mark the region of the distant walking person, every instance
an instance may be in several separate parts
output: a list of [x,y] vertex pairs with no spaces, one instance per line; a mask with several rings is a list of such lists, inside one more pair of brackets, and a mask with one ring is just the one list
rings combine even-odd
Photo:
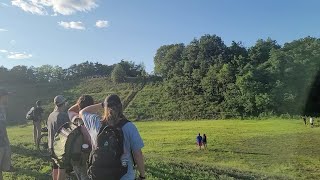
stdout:
[[[54,156],[53,151],[53,145],[54,137],[59,128],[64,124],[70,121],[67,113],[66,112],[66,99],[61,95],[59,95],[54,98],[54,103],[55,107],[53,112],[49,115],[47,123],[48,131],[48,147],[51,153],[51,157],[53,157]],[[53,180],[64,180],[66,175],[65,173],[65,169],[62,167],[58,167],[58,165],[52,160],[53,163],[52,168],[53,169],[52,174]]]
[[203,134],[203,139],[202,140],[204,148],[205,150],[207,147],[207,138],[206,134]]
[[34,141],[36,146],[38,141],[38,140],[41,134],[41,125],[43,110],[41,106],[41,101],[38,100],[36,103],[36,107],[32,107],[34,108],[33,111],[33,122],[34,128],[33,126],[34,130],[33,132],[34,136]]
[[305,116],[304,115],[303,120],[305,125],[307,125],[307,121]]
[[6,125],[6,111],[8,100],[9,91],[8,93],[5,89],[0,89],[0,180],[3,180],[2,172],[5,171],[12,171],[11,160],[11,152],[9,139],[7,134]]
[[310,127],[313,127],[314,125],[314,121],[313,117],[310,117]]
[[196,139],[197,143],[197,145],[198,145],[200,150],[201,150],[202,144],[202,139],[203,139],[201,135],[199,134],[201,133],[199,133]]

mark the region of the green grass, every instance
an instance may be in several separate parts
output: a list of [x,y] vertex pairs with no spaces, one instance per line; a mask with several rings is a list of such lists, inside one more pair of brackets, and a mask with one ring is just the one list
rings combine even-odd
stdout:
[[[272,119],[270,120],[213,120],[191,121],[161,121],[135,122],[145,143],[143,150],[146,160],[146,168],[148,179],[317,179],[320,175],[320,127],[313,128],[305,127],[301,120],[288,120]],[[18,171],[13,173],[5,173],[6,179],[48,179],[47,173],[51,170],[47,159],[39,157],[36,151],[32,144],[32,130],[31,126],[17,126],[8,128],[8,132],[10,137],[13,153],[13,162]],[[206,133],[208,138],[208,149],[199,151],[195,144],[196,135],[200,132],[201,134]]]

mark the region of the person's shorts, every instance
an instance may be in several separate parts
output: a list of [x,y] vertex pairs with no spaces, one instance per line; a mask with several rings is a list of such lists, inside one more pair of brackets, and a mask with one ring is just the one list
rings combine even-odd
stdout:
[[3,146],[5,147],[0,147],[0,170],[2,171],[6,171],[10,170],[11,162],[11,150],[9,146]]
[[198,142],[198,144],[197,142],[198,146],[202,146],[202,142]]
[[58,164],[56,164],[56,163],[53,159],[52,162],[52,169],[65,169],[63,168],[58,166]]

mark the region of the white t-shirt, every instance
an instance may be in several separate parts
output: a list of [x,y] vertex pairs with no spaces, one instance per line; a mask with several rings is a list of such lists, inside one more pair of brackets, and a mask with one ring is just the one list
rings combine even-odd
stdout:
[[313,123],[313,119],[314,118],[310,117],[310,123]]

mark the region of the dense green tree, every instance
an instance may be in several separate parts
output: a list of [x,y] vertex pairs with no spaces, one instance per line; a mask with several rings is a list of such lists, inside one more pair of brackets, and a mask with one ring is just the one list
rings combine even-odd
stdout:
[[114,68],[111,74],[111,78],[113,82],[118,83],[124,82],[125,81],[126,73],[121,64],[117,64]]

